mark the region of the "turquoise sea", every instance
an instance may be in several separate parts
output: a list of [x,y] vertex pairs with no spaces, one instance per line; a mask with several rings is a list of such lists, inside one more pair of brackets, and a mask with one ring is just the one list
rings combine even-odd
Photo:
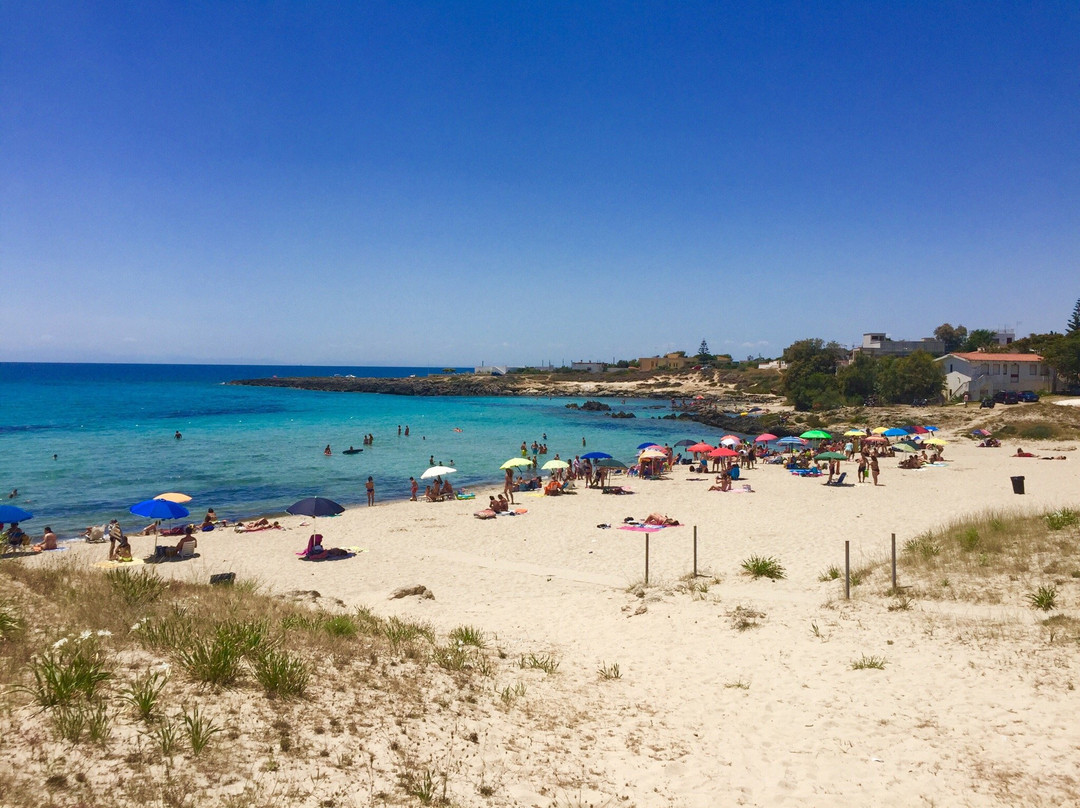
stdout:
[[[363,502],[366,477],[374,477],[377,500],[408,498],[409,475],[419,478],[431,459],[460,469],[451,479],[457,487],[499,482],[501,463],[547,433],[548,460],[598,449],[630,463],[640,442],[719,439],[721,431],[688,421],[658,420],[670,411],[665,400],[606,400],[615,408],[636,413],[636,419],[619,419],[567,409],[565,404],[582,398],[517,398],[409,397],[374,394],[332,393],[226,385],[228,380],[274,376],[323,376],[394,377],[435,373],[437,368],[0,363],[0,499],[17,487],[18,498],[4,500],[36,514],[27,531],[35,535],[48,523],[63,537],[114,517],[133,530],[147,522],[127,512],[130,505],[170,490],[190,494],[193,518],[212,506],[220,518],[234,519],[279,512],[297,499],[318,494],[351,506]],[[410,427],[410,437],[397,436],[398,425]],[[351,446],[365,450],[355,456],[340,453]],[[364,434],[375,436],[374,446],[363,447]],[[329,443],[334,455],[322,454]]]

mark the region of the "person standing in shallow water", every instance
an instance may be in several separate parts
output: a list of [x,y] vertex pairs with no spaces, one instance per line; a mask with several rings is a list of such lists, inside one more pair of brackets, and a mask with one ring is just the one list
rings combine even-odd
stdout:
[[372,506],[374,504],[375,490],[373,478],[369,475],[365,487],[366,487],[367,501],[368,506]]

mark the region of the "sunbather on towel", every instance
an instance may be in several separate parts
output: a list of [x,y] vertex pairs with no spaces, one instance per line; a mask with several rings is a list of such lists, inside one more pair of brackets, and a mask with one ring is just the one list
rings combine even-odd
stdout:
[[649,525],[666,526],[676,526],[680,525],[679,521],[658,513],[652,513],[645,519],[643,524]]

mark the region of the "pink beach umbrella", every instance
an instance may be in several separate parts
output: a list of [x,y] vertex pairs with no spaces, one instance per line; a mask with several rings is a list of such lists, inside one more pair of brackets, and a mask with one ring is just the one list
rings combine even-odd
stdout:
[[691,453],[703,453],[712,451],[715,447],[706,443],[702,442],[687,447]]
[[772,441],[777,440],[777,436],[770,433],[763,433],[755,438],[754,442],[756,443]]

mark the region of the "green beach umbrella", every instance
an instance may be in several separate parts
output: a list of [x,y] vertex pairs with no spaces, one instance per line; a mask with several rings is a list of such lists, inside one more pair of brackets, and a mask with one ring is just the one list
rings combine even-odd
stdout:
[[815,460],[842,460],[846,459],[846,455],[840,452],[828,451],[815,455]]
[[827,439],[831,438],[831,434],[822,430],[808,430],[799,436],[804,439]]

